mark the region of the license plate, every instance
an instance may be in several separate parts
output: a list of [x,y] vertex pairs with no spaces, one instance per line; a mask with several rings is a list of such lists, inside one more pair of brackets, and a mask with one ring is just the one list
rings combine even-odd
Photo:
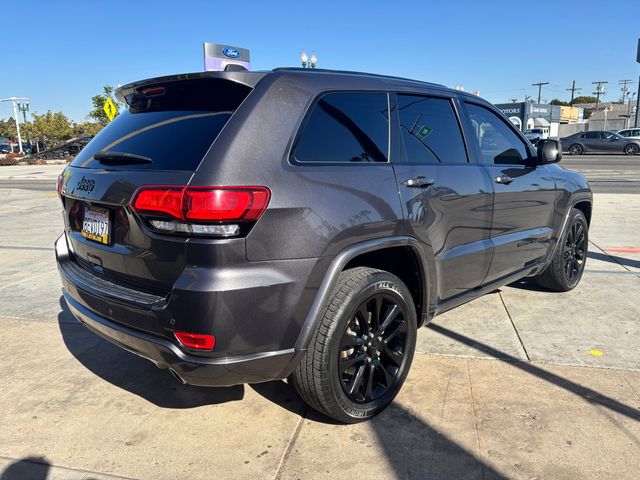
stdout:
[[109,244],[110,236],[110,226],[109,211],[101,208],[86,206],[84,212],[84,216],[81,233],[83,237],[104,244]]

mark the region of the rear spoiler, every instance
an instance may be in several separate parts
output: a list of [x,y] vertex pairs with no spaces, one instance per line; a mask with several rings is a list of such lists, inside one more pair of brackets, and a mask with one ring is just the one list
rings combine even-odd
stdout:
[[115,92],[116,97],[120,102],[127,103],[125,98],[143,87],[165,83],[199,79],[215,79],[226,80],[240,84],[253,89],[257,84],[261,80],[271,72],[265,71],[261,72],[239,71],[226,71],[222,72],[196,72],[151,78],[127,84],[117,88]]

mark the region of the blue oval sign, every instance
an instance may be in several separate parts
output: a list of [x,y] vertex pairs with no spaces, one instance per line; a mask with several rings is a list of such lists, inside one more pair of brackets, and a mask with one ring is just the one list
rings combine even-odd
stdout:
[[226,47],[228,48],[223,49],[223,54],[228,57],[231,58],[237,58],[241,55],[240,51],[234,48]]

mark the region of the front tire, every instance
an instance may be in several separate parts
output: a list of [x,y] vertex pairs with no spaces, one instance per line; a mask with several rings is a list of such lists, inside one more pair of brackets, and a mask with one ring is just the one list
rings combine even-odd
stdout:
[[640,152],[640,147],[637,146],[639,145],[633,144],[627,144],[624,149],[624,153],[627,155],[638,155]]
[[353,423],[373,417],[389,405],[398,393],[408,373],[414,354],[417,332],[416,312],[412,297],[406,285],[397,277],[385,271],[364,267],[357,267],[341,273],[332,293],[332,297],[319,326],[312,339],[307,353],[292,375],[293,384],[304,401],[316,410],[340,422]]
[[579,144],[572,144],[569,149],[569,153],[572,155],[580,155],[582,154],[584,150],[582,146]]
[[588,250],[588,223],[583,213],[579,210],[574,208],[571,212],[567,227],[562,237],[551,262],[543,272],[535,278],[538,284],[552,291],[565,292],[571,290],[577,286],[581,279],[585,267]]

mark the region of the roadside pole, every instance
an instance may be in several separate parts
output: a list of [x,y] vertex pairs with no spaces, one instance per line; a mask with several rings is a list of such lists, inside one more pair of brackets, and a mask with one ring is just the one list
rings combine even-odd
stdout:
[[[640,107],[640,77],[639,75],[638,90],[636,96],[636,107],[635,122],[635,126],[636,128],[640,127],[640,121],[639,123],[640,115],[640,111],[639,113]],[[639,42],[638,63],[640,63],[640,40]]]
[[18,101],[23,100],[28,100],[23,98],[10,97],[5,99],[0,100],[1,101],[11,101],[13,106],[13,110],[16,127],[19,146],[19,152],[23,154],[22,142],[20,130],[19,120],[17,110],[17,105]]
[[[635,123],[634,127],[640,127],[640,111],[639,113],[640,107],[640,76],[639,74],[638,88],[636,96],[636,106]],[[638,40],[637,52],[637,56],[636,60],[639,65],[640,63],[640,37]]]

